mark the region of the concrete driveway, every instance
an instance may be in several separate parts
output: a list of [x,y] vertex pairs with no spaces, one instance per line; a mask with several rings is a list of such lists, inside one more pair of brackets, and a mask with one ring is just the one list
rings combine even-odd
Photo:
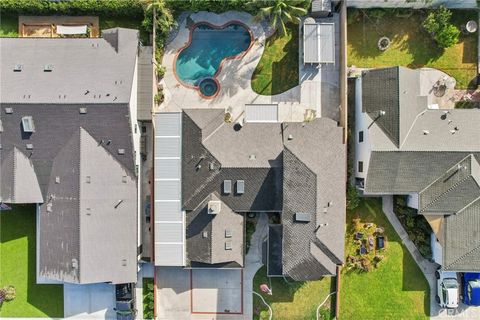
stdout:
[[236,269],[193,269],[191,275],[191,283],[192,291],[191,295],[192,313],[233,314],[243,314],[243,296],[242,289],[243,275],[242,270]]
[[243,296],[242,291],[243,275],[241,270],[209,269],[202,269],[186,270],[180,267],[156,267],[157,289],[157,299],[156,305],[158,318],[163,320],[170,319],[180,320],[189,319],[228,319],[233,320],[240,319],[244,319],[243,310]]
[[89,284],[85,285],[65,284],[64,287],[64,314],[65,318],[88,319],[116,319],[116,314],[113,309],[115,306],[115,285],[107,284]]

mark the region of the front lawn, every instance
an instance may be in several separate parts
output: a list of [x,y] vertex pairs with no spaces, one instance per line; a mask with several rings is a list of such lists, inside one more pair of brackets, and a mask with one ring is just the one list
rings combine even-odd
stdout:
[[12,285],[16,288],[16,298],[12,301],[4,302],[0,309],[0,317],[18,317],[31,318],[38,317],[59,318],[63,317],[63,285],[36,285],[36,209],[34,205],[15,205],[11,211],[0,211],[0,287]]
[[287,34],[281,37],[277,32],[266,40],[264,52],[252,76],[251,87],[256,93],[264,95],[275,95],[286,91],[298,85],[299,83],[299,71],[298,67],[299,51],[298,25],[287,25]]
[[[477,87],[474,81],[477,74],[477,55],[478,37],[477,33],[469,35],[461,34],[459,43],[450,48],[443,50],[437,47],[429,34],[423,30],[422,23],[426,15],[425,11],[413,10],[410,16],[391,10],[382,11],[378,10],[349,10],[348,41],[347,46],[348,64],[366,68],[396,66],[398,65],[413,68],[429,67],[441,70],[454,77],[457,81],[457,88],[463,89]],[[454,10],[451,21],[458,27],[470,20],[478,20],[476,11]],[[392,41],[390,47],[382,53],[377,46],[377,40],[385,35]],[[378,12],[385,12],[382,17],[378,17]]]
[[347,213],[346,256],[355,255],[358,249],[354,239],[354,224],[353,219],[358,218],[363,222],[371,222],[384,229],[384,233],[387,239],[386,249],[382,252],[383,258],[378,265],[368,272],[344,268],[341,277],[340,310],[340,319],[428,319],[429,311],[429,286],[422,273],[383,213],[381,199],[377,198],[363,199],[358,208]]
[[[298,320],[307,320],[316,319],[315,313],[318,306],[327,297],[329,293],[335,290],[335,278],[327,277],[317,281],[299,282],[294,282],[290,279],[288,283],[282,278],[275,277],[269,279],[266,275],[266,268],[264,265],[256,274],[253,281],[253,291],[260,293],[273,310],[273,319],[278,320],[289,320],[293,319]],[[253,318],[263,320],[268,319],[269,313],[267,308],[258,296],[253,295]],[[334,303],[334,298],[328,300],[320,310],[321,319],[333,319]],[[267,284],[272,290],[273,295],[269,295],[262,292],[258,287],[262,284]]]
[[18,18],[17,16],[9,15],[0,15],[0,37],[18,37]]

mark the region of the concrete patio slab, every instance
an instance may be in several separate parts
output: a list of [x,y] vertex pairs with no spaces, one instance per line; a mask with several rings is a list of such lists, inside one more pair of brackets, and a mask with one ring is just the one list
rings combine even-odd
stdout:
[[179,267],[156,267],[155,271],[157,287],[156,307],[157,311],[157,319],[176,319],[181,320],[186,319],[190,319],[190,271]]

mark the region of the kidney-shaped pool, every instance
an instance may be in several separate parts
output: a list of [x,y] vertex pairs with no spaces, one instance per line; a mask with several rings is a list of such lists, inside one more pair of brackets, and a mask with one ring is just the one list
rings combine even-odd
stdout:
[[[194,25],[191,30],[189,43],[181,49],[175,60],[175,71],[178,78],[184,85],[197,89],[203,97],[208,98],[214,97],[220,88],[220,85],[215,78],[221,69],[222,63],[225,59],[241,58],[247,52],[251,45],[253,38],[251,33],[247,26],[241,23],[232,21],[220,27],[215,26],[205,22],[201,22]],[[204,87],[210,89],[208,92],[202,92]],[[200,86],[204,84],[208,82],[209,86]],[[215,92],[211,92],[212,87],[215,87]],[[209,81],[204,81],[207,79],[212,79]]]

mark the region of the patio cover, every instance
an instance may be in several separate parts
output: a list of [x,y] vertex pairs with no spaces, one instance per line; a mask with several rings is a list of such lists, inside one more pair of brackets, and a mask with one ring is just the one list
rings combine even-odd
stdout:
[[86,34],[87,32],[87,25],[74,25],[76,26],[70,25],[57,25],[56,28],[56,33],[59,34],[71,35],[80,34]]
[[313,63],[315,64],[320,63],[335,63],[335,42],[334,38],[335,34],[333,23],[317,23],[305,22],[303,30],[304,56],[304,64]]

